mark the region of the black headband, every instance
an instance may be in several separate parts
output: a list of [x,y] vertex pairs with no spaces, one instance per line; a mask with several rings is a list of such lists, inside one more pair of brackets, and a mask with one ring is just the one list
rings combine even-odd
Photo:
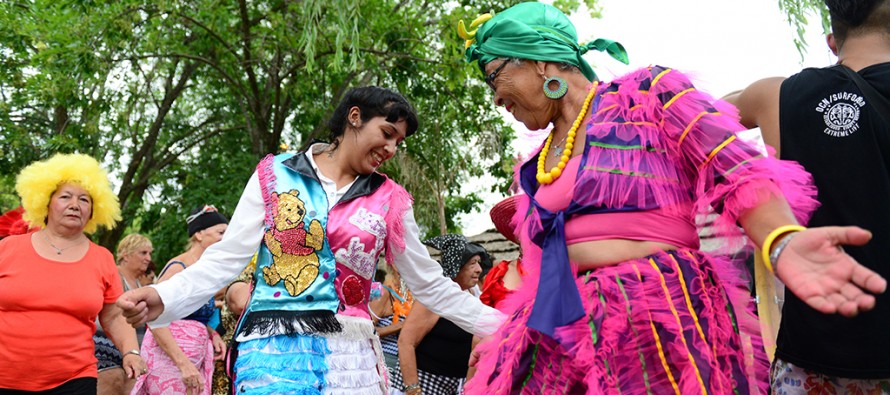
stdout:
[[189,237],[192,237],[195,233],[219,224],[228,224],[227,218],[218,212],[214,206],[205,206],[204,207],[196,210],[187,219]]

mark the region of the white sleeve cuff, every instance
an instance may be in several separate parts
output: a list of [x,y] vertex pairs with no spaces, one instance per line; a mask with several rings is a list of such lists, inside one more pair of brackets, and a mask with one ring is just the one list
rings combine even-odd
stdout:
[[492,334],[505,322],[508,317],[504,314],[497,310],[493,309],[489,311],[485,311],[481,313],[474,324],[474,334],[480,336],[487,336]]

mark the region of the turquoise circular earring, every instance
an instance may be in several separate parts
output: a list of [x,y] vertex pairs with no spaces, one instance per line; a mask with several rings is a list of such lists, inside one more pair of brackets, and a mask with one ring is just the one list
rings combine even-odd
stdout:
[[[554,100],[562,98],[567,93],[568,87],[567,81],[559,77],[550,77],[545,80],[543,85],[543,89],[545,96],[549,98]],[[553,90],[550,89],[550,83],[555,81],[558,85],[557,89]]]

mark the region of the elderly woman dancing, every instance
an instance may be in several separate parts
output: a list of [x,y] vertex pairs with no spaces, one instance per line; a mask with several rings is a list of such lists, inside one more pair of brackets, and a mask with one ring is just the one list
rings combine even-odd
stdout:
[[[130,395],[174,393],[195,394],[210,394],[215,360],[222,359],[226,347],[219,334],[208,325],[214,309],[214,300],[212,298],[182,320],[173,321],[168,327],[153,328],[148,332],[142,345],[142,350],[150,372],[139,378]],[[189,239],[189,246],[187,251],[171,259],[161,271],[158,283],[164,282],[196,262],[208,247],[220,241],[227,228],[228,219],[217,211],[213,205],[205,205],[192,211],[186,219]]]
[[131,378],[146,373],[146,366],[139,353],[135,330],[127,324],[114,302],[123,291],[114,259],[109,251],[91,242],[85,233],[94,233],[99,225],[110,229],[120,218],[120,209],[105,172],[94,159],[85,155],[58,154],[47,160],[34,163],[23,169],[16,179],[16,188],[25,210],[24,218],[30,225],[41,229],[34,233],[6,237],[0,243],[0,357],[0,394],[26,392],[97,394],[97,366],[92,339],[96,317],[117,348],[124,351],[122,365],[126,374]]
[[478,347],[482,357],[468,393],[505,394],[767,393],[768,366],[746,290],[737,284],[741,276],[730,265],[700,251],[694,215],[715,208],[723,233],[744,233],[762,250],[788,288],[821,312],[851,315],[874,306],[874,297],[866,292],[884,292],[886,281],[853,260],[838,247],[843,244],[864,244],[871,235],[857,227],[802,228],[816,204],[809,174],[796,164],[767,157],[735,136],[743,129],[731,107],[697,90],[681,72],[665,67],[646,67],[607,83],[600,83],[582,55],[592,49],[603,50],[626,63],[627,58],[620,44],[601,39],[579,46],[574,26],[563,13],[545,3],[521,3],[494,16],[477,19],[469,28],[458,28],[467,42],[466,60],[477,63],[494,93],[494,101],[531,130],[553,127],[541,150],[515,172],[524,192],[516,216],[527,275],[521,288],[504,302],[510,318],[489,341]]

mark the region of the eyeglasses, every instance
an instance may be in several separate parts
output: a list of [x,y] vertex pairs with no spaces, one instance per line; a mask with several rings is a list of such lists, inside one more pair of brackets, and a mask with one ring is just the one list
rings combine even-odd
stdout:
[[489,86],[492,90],[496,90],[494,83],[494,81],[497,77],[501,71],[507,64],[511,59],[505,59],[504,62],[499,65],[493,72],[486,76],[484,80]]
[[217,208],[215,206],[211,205],[204,205],[200,211],[187,217],[186,220],[187,223],[190,223],[197,218],[202,215],[206,213],[213,212],[218,212]]

